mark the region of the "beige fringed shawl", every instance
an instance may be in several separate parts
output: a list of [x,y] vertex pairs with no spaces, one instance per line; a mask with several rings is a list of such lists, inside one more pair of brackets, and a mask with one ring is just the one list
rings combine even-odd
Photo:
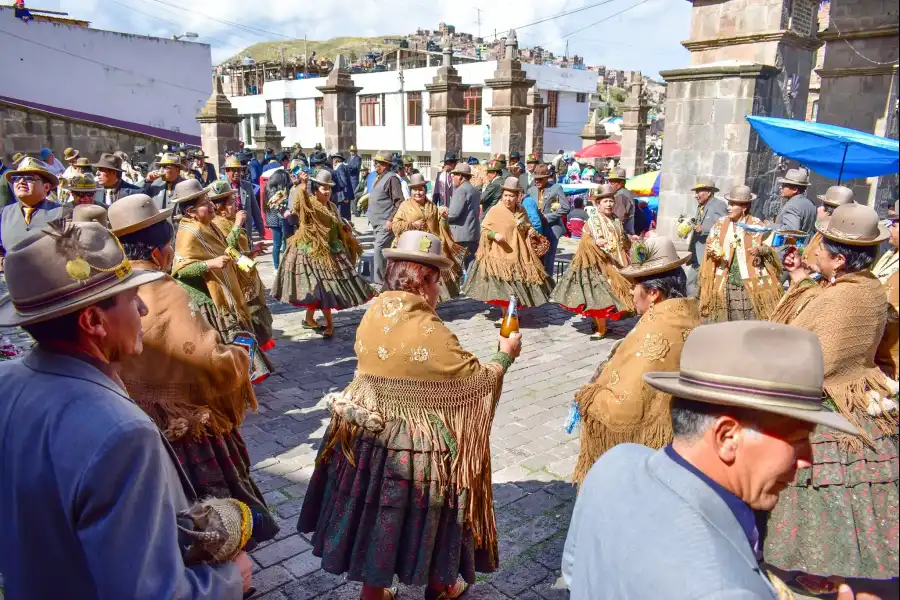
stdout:
[[[217,331],[211,327],[201,315],[190,313],[190,295],[173,279],[167,276],[161,280],[141,287],[139,293],[149,311],[142,319],[143,350],[140,355],[124,360],[119,366],[119,373],[131,397],[154,421],[168,439],[175,440],[189,434],[196,438],[211,432],[218,435],[229,433],[240,426],[248,409],[255,410],[258,404],[248,376],[249,358],[246,351],[236,346],[223,344]],[[158,270],[155,264],[135,260],[134,268]]]
[[595,379],[575,395],[582,418],[579,456],[573,479],[579,486],[591,467],[602,454],[617,444],[629,442],[660,448],[672,440],[670,408],[671,396],[647,385],[642,378],[647,371],[678,371],[683,345],[692,329],[701,324],[696,300],[679,298],[662,301],[641,317],[635,327],[616,347],[607,362],[601,365]]
[[353,451],[356,438],[364,428],[374,432],[383,431],[385,422],[401,420],[412,430],[430,437],[438,448],[441,440],[448,432],[457,447],[449,473],[443,467],[443,461],[435,457],[442,484],[464,494],[466,520],[473,530],[477,548],[495,549],[497,541],[492,499],[490,447],[489,436],[496,406],[501,392],[504,370],[499,363],[480,364],[476,357],[462,348],[457,339],[421,297],[410,293],[393,291],[382,293],[367,311],[358,328],[355,349],[359,365],[355,378],[342,393],[327,395],[326,400],[334,415],[320,460],[328,461],[337,443],[350,462],[355,462]]
[[[623,229],[620,221],[615,218],[609,218],[598,212],[591,216],[584,229],[570,267],[577,270],[594,268],[599,270],[607,280],[614,295],[626,306],[628,311],[634,311],[633,298],[631,294],[632,284],[619,273],[619,269],[629,265],[629,249],[631,244]],[[597,243],[606,241],[606,245],[602,248]]]
[[[514,213],[501,201],[489,210],[482,224],[480,244],[476,256],[479,266],[487,275],[506,281],[518,280],[530,285],[540,285],[546,282],[547,276],[542,263],[528,242],[528,236],[532,228],[524,210],[520,206]],[[491,239],[490,233],[501,234],[504,239],[500,242]]]
[[411,198],[401,203],[392,220],[392,230],[395,236],[393,245],[396,246],[400,236],[406,231],[413,229],[413,223],[422,220],[424,224],[424,230],[438,237],[442,243],[442,254],[453,261],[453,266],[442,270],[442,278],[458,281],[462,274],[460,259],[466,252],[465,248],[456,243],[452,236],[447,220],[440,218],[437,207],[433,202],[427,200],[421,205]]
[[891,309],[885,331],[876,353],[875,363],[890,377],[896,380],[900,375],[900,322],[898,322],[898,311],[900,311],[900,275],[897,270],[900,265],[900,254],[897,250],[892,248],[881,257],[873,269],[873,273],[879,278],[886,292]]
[[[259,298],[265,304],[265,287],[256,268],[248,272],[237,269],[238,278],[243,294],[245,302],[249,303],[255,299]],[[234,219],[230,219],[222,215],[217,215],[213,221],[213,226],[227,239],[235,225]],[[245,230],[241,228],[239,234],[237,249],[243,254],[248,255],[250,251],[250,245]]]
[[[763,235],[739,228],[727,216],[718,220],[710,232],[699,274],[701,316],[711,321],[724,321],[727,315],[726,285],[732,260],[738,261],[745,290],[751,301],[757,318],[761,320],[767,320],[783,295],[783,289],[780,283],[781,268],[770,246],[763,245]],[[757,218],[747,215],[740,222],[761,228],[764,224]],[[759,247],[763,251],[758,258],[750,255],[750,248]]]
[[773,322],[787,325],[805,308],[808,303],[819,295],[823,288],[818,282],[810,278],[806,278],[798,282],[792,283],[788,290],[779,302],[768,319]]
[[[880,281],[869,271],[840,276],[834,284],[827,287],[802,310],[790,324],[814,332],[820,339],[824,355],[825,393],[833,402],[840,413],[859,427],[861,419],[870,419],[888,435],[896,435],[898,422],[896,412],[870,415],[870,391],[881,397],[890,396],[896,391],[896,386],[875,366],[874,357],[884,329],[888,313],[888,304]],[[860,439],[842,435],[842,442],[855,449],[860,449]]]
[[362,247],[352,234],[348,225],[343,222],[332,202],[323,203],[301,186],[294,186],[290,195],[293,212],[297,215],[299,223],[297,232],[286,243],[304,246],[309,259],[331,274],[340,275],[341,271],[332,253],[332,242],[335,235],[341,243],[351,265],[356,263],[363,252]]

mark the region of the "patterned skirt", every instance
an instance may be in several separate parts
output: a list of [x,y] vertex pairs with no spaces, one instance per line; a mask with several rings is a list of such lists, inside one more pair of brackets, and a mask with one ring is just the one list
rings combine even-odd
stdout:
[[380,587],[390,587],[395,574],[403,584],[422,586],[430,582],[451,585],[461,576],[470,584],[475,582],[476,572],[494,572],[498,567],[497,548],[475,550],[474,535],[463,519],[464,496],[438,483],[439,460],[449,472],[453,457],[450,447],[442,440],[438,448],[427,436],[411,434],[405,424],[393,420],[380,434],[362,433],[355,444],[355,466],[348,461],[337,444],[327,463],[317,461],[297,525],[298,532],[312,532],[313,555],[322,558],[322,569],[333,574],[347,574],[348,579]]
[[738,285],[734,285],[726,281],[725,288],[727,311],[727,321],[756,320],[757,318],[750,296],[747,293],[743,284]]
[[617,320],[628,314],[628,306],[615,295],[606,278],[599,268],[589,268],[577,269],[570,267],[564,274],[553,290],[551,301],[561,305],[565,310],[593,318]]
[[467,278],[463,291],[468,297],[494,305],[503,306],[507,305],[512,294],[517,295],[519,307],[536,307],[549,303],[553,287],[552,280],[546,278],[542,284],[528,284],[517,279],[509,280],[500,279],[484,273],[477,259],[469,266]]
[[306,308],[342,310],[364,304],[375,295],[370,286],[358,273],[344,253],[332,254],[337,267],[337,272],[327,271],[310,259],[305,251],[295,243],[291,243],[281,260],[271,295],[283,302]]
[[866,418],[861,418],[862,425],[875,442],[874,449],[865,446],[861,452],[848,452],[840,448],[837,437],[832,430],[820,426],[811,437],[813,452],[813,468],[799,471],[793,483],[781,493],[777,504],[769,516],[764,544],[765,561],[785,571],[795,571],[822,576],[837,575],[850,578],[885,579],[898,577],[898,547],[900,543],[900,525],[898,521],[898,452],[896,436],[886,436]]
[[248,505],[254,516],[254,525],[251,540],[246,549],[250,551],[259,543],[274,538],[279,530],[276,520],[269,511],[262,494],[252,479],[250,472],[251,462],[243,439],[240,432],[236,430],[229,434],[223,435],[207,435],[195,440],[189,434],[170,443],[181,465],[199,497],[234,498]]
[[[236,335],[247,333],[256,333],[243,331],[232,319],[224,319],[211,301],[200,305],[199,310],[210,325],[218,331],[224,343],[233,343]],[[250,378],[252,383],[257,384],[262,382],[274,372],[274,366],[262,350],[258,347],[251,357],[250,370]],[[262,343],[257,339],[258,344]]]

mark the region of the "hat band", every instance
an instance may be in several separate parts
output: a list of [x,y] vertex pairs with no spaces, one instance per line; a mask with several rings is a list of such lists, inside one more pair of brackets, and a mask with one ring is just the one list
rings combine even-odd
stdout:
[[829,234],[841,238],[849,240],[858,241],[864,241],[873,240],[878,237],[878,231],[873,235],[868,236],[864,236],[857,234],[851,234],[843,232],[837,229],[830,228],[825,230]]
[[113,279],[123,279],[131,274],[131,269],[129,264],[125,273],[120,275],[120,272],[111,272],[104,277],[90,284],[79,287],[65,294],[53,297],[39,302],[21,303],[12,301],[17,313],[24,315],[31,314],[48,305],[58,303],[67,299],[73,296],[79,295],[108,282]]
[[[821,410],[820,405],[823,397],[821,392],[805,394],[799,391],[772,390],[726,383],[719,383],[687,375],[682,372],[679,376],[679,380],[697,386],[722,391],[750,394],[767,398],[762,404],[805,410]],[[815,406],[810,406],[810,402],[815,402]]]

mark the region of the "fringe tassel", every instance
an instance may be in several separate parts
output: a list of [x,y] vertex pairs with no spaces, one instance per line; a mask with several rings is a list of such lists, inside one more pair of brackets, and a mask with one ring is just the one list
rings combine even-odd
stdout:
[[725,320],[727,312],[724,289],[725,277],[716,277],[716,262],[710,258],[704,258],[698,277],[700,285],[700,293],[699,308],[701,317],[710,322],[719,322]]
[[824,390],[828,398],[834,403],[839,413],[863,432],[860,436],[838,433],[837,436],[841,449],[856,452],[861,451],[863,443],[874,449],[874,442],[862,427],[860,419],[870,419],[883,431],[886,436],[896,436],[898,429],[898,418],[896,414],[892,415],[883,413],[879,416],[874,417],[867,414],[869,391],[873,391],[884,397],[891,397],[891,392],[884,383],[884,375],[880,370],[873,368],[862,378],[836,385],[826,385]]

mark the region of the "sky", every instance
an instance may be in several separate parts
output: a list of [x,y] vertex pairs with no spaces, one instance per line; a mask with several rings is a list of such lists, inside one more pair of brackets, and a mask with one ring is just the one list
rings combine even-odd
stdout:
[[[188,31],[199,33],[196,41],[211,44],[213,64],[227,59],[242,49],[257,42],[307,38],[318,41],[340,36],[368,37],[400,35],[414,32],[418,28],[435,30],[442,21],[455,26],[457,32],[478,33],[487,38],[515,27],[521,47],[539,45],[559,55],[565,53],[567,40],[569,53],[583,56],[588,65],[600,64],[619,69],[638,70],[655,78],[661,70],[688,66],[688,53],[679,43],[689,35],[691,3],[684,0],[476,0],[445,2],[394,0],[389,1],[359,0],[317,4],[299,0],[277,0],[273,2],[254,2],[245,0],[66,0],[26,0],[29,7],[65,10],[73,17],[91,21],[92,27],[130,33],[166,37]],[[558,17],[539,24],[531,24],[550,17]],[[556,16],[570,11],[579,11],[565,16]]]

